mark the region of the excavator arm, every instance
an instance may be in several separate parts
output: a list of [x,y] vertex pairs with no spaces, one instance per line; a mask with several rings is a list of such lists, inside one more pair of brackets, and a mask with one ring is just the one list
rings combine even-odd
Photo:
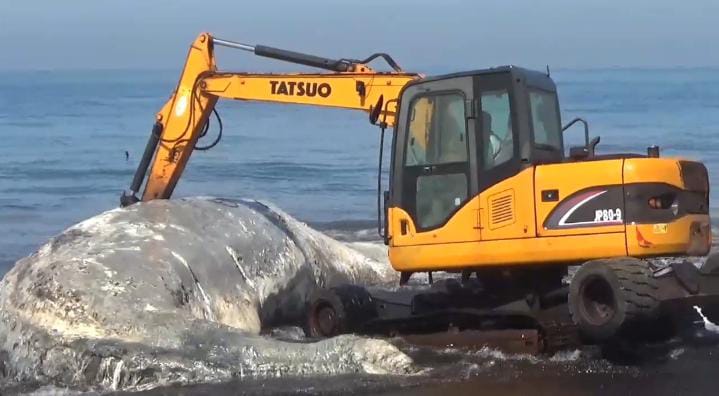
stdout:
[[[380,121],[383,126],[394,125],[398,97],[402,88],[410,81],[420,78],[419,74],[405,73],[387,54],[376,54],[362,61],[347,59],[334,60],[265,46],[253,46],[215,38],[204,32],[192,44],[177,88],[156,116],[156,121],[134,178],[128,195],[123,194],[121,204],[125,206],[139,201],[136,195],[150,169],[141,200],[169,199],[193,151],[202,148],[197,146],[198,139],[206,133],[210,118],[219,99],[227,99],[310,105],[361,110],[370,113],[372,122]],[[223,46],[252,52],[257,55],[328,70],[324,73],[264,74],[218,71],[214,54],[214,46]],[[377,72],[367,64],[376,58],[383,58],[394,70],[390,72]]]

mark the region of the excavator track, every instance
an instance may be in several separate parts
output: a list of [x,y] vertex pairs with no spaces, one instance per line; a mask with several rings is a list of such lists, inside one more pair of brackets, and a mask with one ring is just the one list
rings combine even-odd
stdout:
[[578,328],[569,317],[565,304],[558,304],[546,309],[527,304],[523,296],[514,301],[492,302],[491,296],[472,288],[437,288],[408,293],[403,298],[399,292],[381,292],[376,290],[372,293],[361,287],[353,285],[342,285],[336,287],[320,290],[308,302],[308,312],[306,334],[313,338],[329,337],[344,333],[352,333],[381,336],[400,337],[411,344],[467,348],[493,347],[510,353],[551,354],[561,350],[576,348],[581,345]]
[[540,333],[541,351],[546,354],[552,354],[564,350],[569,350],[579,348],[582,344],[578,327],[570,320],[549,320],[545,321],[540,321]]

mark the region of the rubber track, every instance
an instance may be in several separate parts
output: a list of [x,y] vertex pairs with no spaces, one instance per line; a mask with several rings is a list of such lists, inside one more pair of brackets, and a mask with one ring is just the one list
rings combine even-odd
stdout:
[[543,346],[542,352],[546,354],[551,354],[559,351],[582,347],[578,327],[570,320],[566,321],[540,321],[540,328]]

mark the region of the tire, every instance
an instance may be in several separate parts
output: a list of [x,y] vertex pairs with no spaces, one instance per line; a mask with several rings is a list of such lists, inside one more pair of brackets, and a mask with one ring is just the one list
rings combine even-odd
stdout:
[[359,331],[366,322],[377,317],[377,311],[374,301],[368,291],[362,287],[353,285],[343,285],[332,288],[316,290],[310,297],[308,301],[307,317],[305,323],[305,335],[313,338],[326,338]]
[[631,258],[592,260],[583,264],[575,274],[570,284],[569,293],[569,308],[573,321],[578,327],[581,335],[589,341],[602,342],[625,334],[629,335],[643,323],[649,323],[658,318],[659,303],[655,296],[657,287],[647,262]]

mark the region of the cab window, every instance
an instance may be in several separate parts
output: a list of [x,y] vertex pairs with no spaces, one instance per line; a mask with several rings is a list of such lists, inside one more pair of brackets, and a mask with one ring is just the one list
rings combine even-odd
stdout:
[[482,162],[484,170],[489,170],[512,159],[514,155],[514,142],[513,137],[509,95],[507,90],[485,91],[481,96],[482,122],[482,139],[481,143],[482,151]]
[[557,107],[556,93],[534,89],[529,89],[529,95],[535,147],[542,149],[562,152],[561,128],[559,122],[559,113]]
[[420,97],[413,102],[410,112],[409,131],[405,165],[409,166],[424,165],[433,165],[456,162],[463,162],[467,160],[466,126],[465,121],[463,95],[453,93]]
[[412,197],[416,223],[419,229],[428,229],[437,227],[446,222],[449,218],[468,199],[468,145],[464,95],[457,93],[445,93],[422,96],[414,100],[410,107],[404,166],[407,173],[408,180],[412,180],[411,191],[407,193]]

